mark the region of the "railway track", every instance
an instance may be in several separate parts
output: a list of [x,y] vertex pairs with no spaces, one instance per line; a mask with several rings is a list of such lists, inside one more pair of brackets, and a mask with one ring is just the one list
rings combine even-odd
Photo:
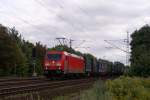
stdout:
[[14,81],[12,82],[17,81],[17,82],[20,81],[24,81],[37,80],[46,79],[43,77],[36,77],[24,78],[18,78],[12,77],[14,78],[10,77],[12,78],[2,78],[0,79],[0,83],[5,82],[10,82]]
[[73,80],[57,81],[51,81],[44,79],[40,80],[24,80],[20,81],[22,80],[16,81],[10,81],[4,82],[6,81],[0,82],[0,97],[5,97],[13,95],[25,93],[29,93],[31,92],[44,90],[49,89],[49,92],[51,92],[51,95],[54,94],[54,90],[56,94],[56,92],[60,92],[59,89],[71,88],[75,87],[80,89],[81,87],[86,86],[93,83],[96,80],[94,79],[79,79]]
[[3,88],[8,87],[6,88],[10,87],[10,88],[14,86],[26,85],[31,84],[39,83],[48,82],[49,80],[44,78],[42,79],[28,79],[30,80],[27,79],[23,80],[25,79],[19,80],[14,80],[14,81],[12,80],[10,81],[11,80],[7,81],[0,82],[0,88]]

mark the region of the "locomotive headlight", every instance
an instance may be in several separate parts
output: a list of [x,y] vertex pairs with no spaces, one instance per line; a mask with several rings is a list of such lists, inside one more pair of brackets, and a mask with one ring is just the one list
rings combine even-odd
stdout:
[[61,63],[57,63],[56,66],[61,66]]
[[61,69],[60,65],[58,69],[60,70]]
[[48,69],[46,65],[45,67],[46,71]]
[[48,63],[46,63],[45,66],[50,66],[50,64]]

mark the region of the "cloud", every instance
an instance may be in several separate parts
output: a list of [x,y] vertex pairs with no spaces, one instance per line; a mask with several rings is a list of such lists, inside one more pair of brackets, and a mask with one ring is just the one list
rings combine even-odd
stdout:
[[[13,27],[14,25],[18,31],[28,40],[35,43],[35,42],[40,41],[50,47],[56,44],[55,38],[61,36],[77,40],[73,42],[74,47],[80,44],[84,40],[88,41],[81,45],[81,47],[91,47],[89,48],[76,48],[83,52],[89,52],[95,55],[95,56],[111,60],[112,61],[119,60],[125,63],[125,53],[119,50],[115,49],[111,49],[105,48],[111,46],[103,40],[109,40],[126,39],[126,33],[128,30],[130,34],[136,29],[140,28],[143,24],[149,24],[150,18],[150,0],[0,0],[0,23],[6,26]],[[124,49],[125,49],[125,44],[123,44],[121,40],[117,42],[111,42],[114,44]]]

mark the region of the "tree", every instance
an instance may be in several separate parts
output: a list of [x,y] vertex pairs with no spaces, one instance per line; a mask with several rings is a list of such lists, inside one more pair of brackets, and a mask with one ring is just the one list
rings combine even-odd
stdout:
[[[23,53],[22,53],[20,48],[18,46],[16,42],[13,38],[11,38],[9,29],[1,25],[0,26],[0,56],[1,54],[0,59],[0,74],[3,75],[10,75],[11,73],[15,73],[16,71],[16,67],[20,66],[22,66],[20,67],[25,66],[25,59]],[[21,72],[20,74],[22,74]]]
[[132,49],[131,56],[131,70],[130,70],[132,75],[143,76],[149,76],[150,74],[150,26],[146,25],[144,26],[140,29],[135,31],[131,36],[132,37],[131,46],[131,51]]
[[43,68],[42,70],[43,62],[46,52],[46,46],[43,45],[39,42],[37,42],[35,46],[35,54],[36,58],[35,56],[36,66],[36,72],[39,74],[43,74]]

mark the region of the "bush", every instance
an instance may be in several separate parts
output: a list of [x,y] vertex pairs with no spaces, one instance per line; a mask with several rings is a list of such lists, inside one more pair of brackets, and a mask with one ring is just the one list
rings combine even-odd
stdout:
[[131,66],[129,74],[131,76],[138,76],[145,77],[149,77],[150,73],[150,67],[142,66]]
[[112,100],[150,100],[150,79],[138,78],[123,77],[119,77],[121,78],[111,81],[107,81],[106,86],[106,91],[108,91],[112,97]]

